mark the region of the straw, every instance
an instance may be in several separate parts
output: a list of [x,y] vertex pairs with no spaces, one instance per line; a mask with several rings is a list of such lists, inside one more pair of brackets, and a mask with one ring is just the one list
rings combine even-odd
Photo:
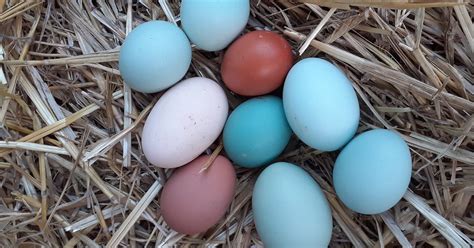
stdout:
[[[160,212],[159,196],[162,187],[173,171],[152,166],[144,157],[141,146],[143,123],[161,94],[145,94],[134,91],[125,85],[118,69],[119,49],[128,34],[140,23],[155,19],[166,20],[180,26],[179,0],[137,1],[0,0],[0,247],[30,246],[63,247],[264,247],[253,222],[251,203],[253,185],[261,170],[237,168],[236,193],[227,214],[207,232],[192,236],[175,233],[164,221]],[[376,216],[361,215],[351,211],[337,198],[332,183],[332,171],[338,152],[325,153],[306,146],[294,136],[285,150],[277,160],[298,164],[312,175],[324,191],[332,211],[334,226],[330,247],[473,247],[474,229],[473,181],[474,177],[474,45],[473,4],[467,0],[424,1],[418,0],[377,1],[315,0],[251,0],[250,20],[243,33],[264,29],[276,32],[288,40],[295,54],[295,62],[306,57],[319,57],[331,61],[348,76],[359,99],[361,118],[358,132],[376,128],[386,128],[399,132],[410,147],[413,165],[409,189],[402,200],[388,211]],[[204,76],[223,84],[219,70],[224,51],[208,53],[193,47],[193,63],[185,77]],[[225,155],[220,138],[210,146],[211,157],[203,166],[203,174],[218,155]],[[247,99],[234,94],[224,87],[231,110]]]

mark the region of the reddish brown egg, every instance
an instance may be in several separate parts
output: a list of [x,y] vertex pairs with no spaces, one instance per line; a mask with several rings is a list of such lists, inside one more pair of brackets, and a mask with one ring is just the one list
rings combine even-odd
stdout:
[[224,56],[221,67],[221,72],[222,78],[227,87],[234,92],[241,95],[250,96],[262,95],[270,92],[278,88],[283,82],[293,63],[293,57],[291,47],[285,39],[276,33],[268,31],[254,31],[244,35],[238,39],[229,47]]
[[228,159],[222,156],[218,156],[213,163],[207,170],[200,172],[200,171],[211,156],[204,155],[197,158],[188,164],[176,170],[166,183],[163,189],[160,201],[161,211],[163,217],[166,222],[171,228],[180,233],[191,235],[204,232],[217,223],[223,217],[229,206],[233,198],[235,189],[236,176],[234,167]]

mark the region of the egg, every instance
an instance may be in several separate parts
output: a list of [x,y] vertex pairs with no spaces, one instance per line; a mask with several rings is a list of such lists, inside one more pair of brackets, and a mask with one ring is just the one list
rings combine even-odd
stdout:
[[173,168],[181,166],[191,161],[197,157],[217,139],[223,129],[228,113],[228,104],[226,96],[222,88],[215,82],[206,78],[197,77],[184,80],[173,87],[163,94],[154,106],[145,122],[142,134],[142,143],[143,153],[149,162],[159,167],[166,168]]
[[291,128],[298,138],[311,147],[323,151],[332,151],[340,149],[343,146],[353,137],[357,129],[359,121],[359,106],[356,94],[348,78],[336,66],[325,60],[317,58],[308,58],[300,61],[292,67],[286,78],[283,90],[283,102],[286,116]]
[[238,106],[231,114],[224,127],[223,138],[224,148],[229,158],[235,163],[243,167],[252,168],[267,164],[276,158],[284,149],[288,143],[292,133],[285,116],[281,99],[274,96],[265,96],[251,99]]
[[204,165],[210,158],[210,156],[201,156],[185,166],[178,168],[164,185],[160,200],[161,213],[165,221],[171,228],[180,233],[191,235],[203,232],[215,225],[225,214],[234,196],[236,177],[235,170],[229,160],[222,156],[218,156],[214,161],[212,165],[204,171],[200,172]]
[[191,46],[188,39],[183,31],[175,25],[164,21],[151,21],[139,25],[127,36],[120,50],[119,59],[119,70],[126,84],[136,91],[147,93],[159,92],[177,83],[186,73],[189,68],[191,61]]
[[400,135],[393,131],[381,129],[370,130],[355,137],[341,152],[337,158],[333,172],[334,187],[337,195],[346,206],[356,212],[364,214],[376,214],[384,212],[394,206],[400,200],[407,190],[410,181],[412,164],[409,148]]
[[293,63],[293,56],[291,47],[285,39],[276,33],[268,31],[254,31],[244,35],[231,44],[225,53],[221,66],[221,70],[222,78],[227,87],[237,94],[248,96],[253,96],[266,94],[276,89],[281,86],[285,78]]
[[208,51],[216,51],[221,50],[229,45],[240,33],[244,28],[249,18],[250,8],[249,0],[207,0],[203,1],[189,0],[182,0],[180,9],[182,26],[183,29],[191,41],[199,48]]
[[277,248],[300,247],[328,247],[331,238],[332,230],[332,225],[331,210],[323,192],[319,186],[307,172],[298,166],[289,163],[279,162],[271,165],[264,170],[259,176],[254,187],[252,199],[252,207],[257,231],[265,247]]

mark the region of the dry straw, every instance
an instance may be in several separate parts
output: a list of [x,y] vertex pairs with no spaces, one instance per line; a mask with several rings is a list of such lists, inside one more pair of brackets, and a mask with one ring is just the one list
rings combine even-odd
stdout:
[[[251,194],[258,170],[238,169],[238,181],[235,198],[228,213],[222,221],[206,233],[194,236],[185,236],[170,230],[160,215],[158,198],[163,184],[172,171],[155,168],[147,163],[141,151],[140,142],[144,118],[160,95],[138,93],[123,85],[117,65],[119,47],[133,27],[148,20],[163,19],[179,24],[179,0],[139,1],[0,0],[0,155],[0,246],[88,247],[115,246],[138,247],[263,247],[254,226],[251,208]],[[400,1],[251,0],[251,19],[245,32],[258,29],[274,30],[285,36],[290,42],[298,59],[314,56],[326,58],[343,70],[352,81],[361,103],[361,131],[374,128],[387,128],[399,131],[410,146],[413,158],[413,172],[410,187],[403,200],[389,211],[377,216],[363,216],[351,212],[335,197],[331,174],[336,153],[323,153],[313,150],[294,139],[280,158],[300,165],[315,178],[324,190],[331,206],[335,222],[331,247],[473,247],[474,229],[474,141],[474,101],[474,27],[472,23],[473,6],[468,0],[434,1]],[[206,53],[195,49],[193,63],[187,76],[205,76],[220,82],[219,66],[223,53]],[[245,99],[227,92],[230,106],[234,107]],[[215,156],[222,147],[217,141],[211,148]]]

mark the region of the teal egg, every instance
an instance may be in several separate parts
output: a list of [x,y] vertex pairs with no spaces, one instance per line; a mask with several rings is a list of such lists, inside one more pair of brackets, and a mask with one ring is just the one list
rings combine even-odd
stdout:
[[306,171],[295,165],[283,162],[279,162],[271,165],[264,170],[259,176],[254,187],[252,199],[252,207],[257,231],[265,246],[271,248],[280,248],[299,247],[303,248],[324,247],[328,247],[331,239],[332,229],[332,220],[330,207],[320,187]]
[[289,123],[294,133],[306,144],[313,148],[323,151],[333,151],[339,149],[347,143],[354,135],[357,129],[359,121],[359,106],[356,94],[350,82],[344,73],[337,68],[336,66],[325,60],[317,58],[308,58],[300,61],[292,67],[286,78],[283,91],[283,100],[285,112]]
[[290,139],[292,133],[285,116],[281,99],[274,96],[265,96],[251,99],[241,104],[232,112],[225,125],[223,135],[224,148],[229,158],[235,163],[243,167],[252,168],[267,164],[276,158],[284,150]]
[[402,198],[408,187],[410,181],[412,165],[410,152],[408,146],[399,134],[393,131],[381,129],[370,130],[357,136],[349,143],[344,148],[338,156],[334,167],[333,174],[334,187],[337,195],[347,207],[358,213],[367,214],[377,214],[385,211],[391,208]]
[[191,62],[191,47],[189,41],[183,31],[175,25],[164,21],[150,21],[137,26],[126,38],[120,50],[119,61],[119,70],[126,84],[136,91],[147,93],[159,92],[175,84],[186,74]]
[[182,0],[180,12],[181,16],[181,21],[183,29],[193,43],[199,48],[208,51],[217,51],[225,48],[241,33],[248,21],[250,10],[249,0]]

